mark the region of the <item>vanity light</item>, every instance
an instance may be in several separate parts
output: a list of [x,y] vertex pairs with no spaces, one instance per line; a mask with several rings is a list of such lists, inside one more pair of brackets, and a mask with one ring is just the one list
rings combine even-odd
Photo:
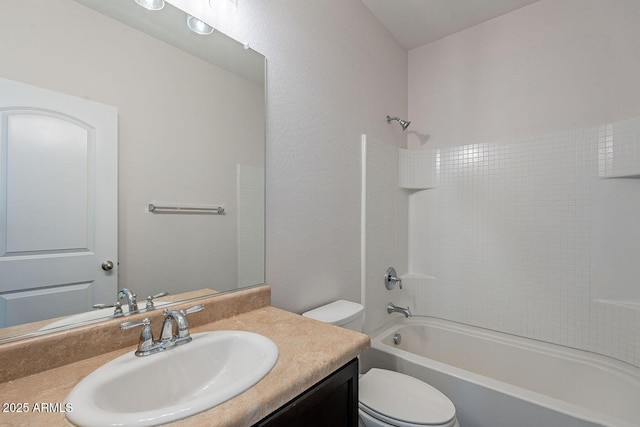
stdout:
[[208,35],[214,32],[214,28],[206,23],[188,14],[187,19],[187,25],[191,30],[197,34],[202,35]]
[[148,10],[156,11],[157,10],[161,10],[165,5],[165,4],[164,0],[135,0],[137,4]]

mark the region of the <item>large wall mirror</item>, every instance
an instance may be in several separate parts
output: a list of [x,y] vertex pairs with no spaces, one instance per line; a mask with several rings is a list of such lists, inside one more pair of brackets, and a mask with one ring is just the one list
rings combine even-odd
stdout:
[[[138,306],[143,310],[146,297],[168,292],[167,296],[155,298],[156,305],[264,283],[265,57],[216,31],[209,35],[196,35],[187,26],[187,15],[167,2],[161,10],[149,11],[131,0],[1,0],[0,5],[0,168],[0,340],[51,330],[50,325],[63,326],[114,316],[115,307],[94,310],[92,305],[121,303],[126,316],[126,298],[118,300],[118,291],[126,288],[137,294]],[[101,214],[113,213],[111,236],[118,237],[104,255],[96,252],[102,237],[96,225]],[[112,200],[97,201],[104,193],[101,178],[92,173],[107,168],[117,171]],[[105,136],[117,138],[110,166],[103,166],[102,145]],[[71,261],[56,266],[53,261],[88,259],[77,279],[66,275],[73,270]],[[106,111],[105,125],[95,125],[83,115],[94,108]],[[33,107],[41,96],[72,107]],[[58,244],[66,229],[79,225],[78,237]],[[67,121],[81,130],[50,138],[57,128],[67,128]]]

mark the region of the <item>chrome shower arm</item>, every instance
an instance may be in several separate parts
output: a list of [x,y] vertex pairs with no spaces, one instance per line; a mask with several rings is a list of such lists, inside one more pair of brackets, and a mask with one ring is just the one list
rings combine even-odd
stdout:
[[387,116],[386,115],[387,123],[391,123],[391,121],[395,121],[394,120],[399,122],[404,132],[410,124],[412,122],[404,120],[397,117],[393,117]]

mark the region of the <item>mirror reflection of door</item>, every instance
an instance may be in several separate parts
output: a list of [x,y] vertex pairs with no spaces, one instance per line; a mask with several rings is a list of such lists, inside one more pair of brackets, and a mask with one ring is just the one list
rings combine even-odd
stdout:
[[110,106],[0,78],[0,328],[89,310],[95,302],[114,302],[117,289],[117,108]]

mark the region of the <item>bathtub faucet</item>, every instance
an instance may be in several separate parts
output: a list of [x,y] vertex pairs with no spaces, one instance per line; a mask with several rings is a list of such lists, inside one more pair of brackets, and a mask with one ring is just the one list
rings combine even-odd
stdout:
[[412,315],[409,309],[409,307],[405,308],[396,306],[392,303],[387,304],[387,312],[390,314],[395,312],[403,314],[406,318],[411,317]]

